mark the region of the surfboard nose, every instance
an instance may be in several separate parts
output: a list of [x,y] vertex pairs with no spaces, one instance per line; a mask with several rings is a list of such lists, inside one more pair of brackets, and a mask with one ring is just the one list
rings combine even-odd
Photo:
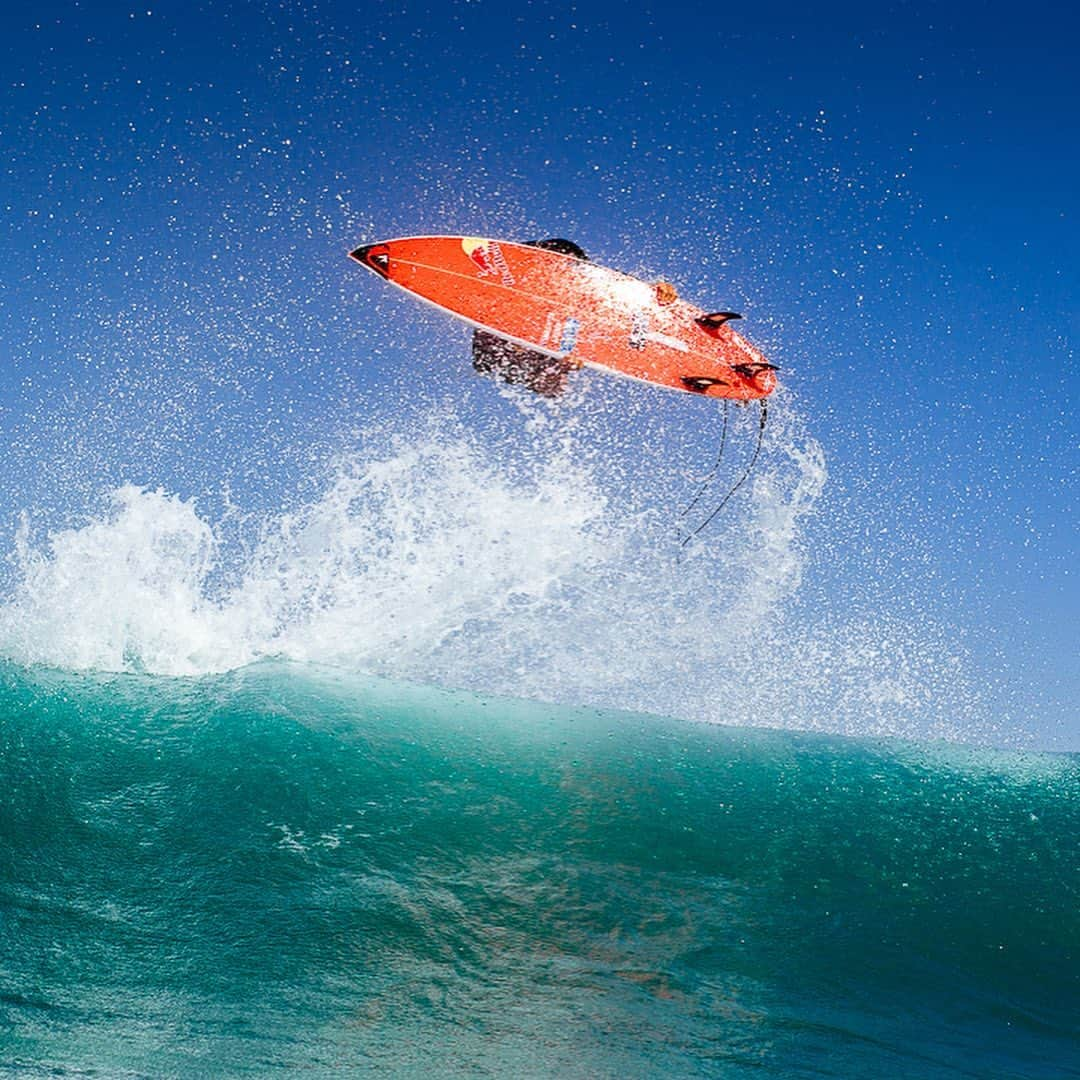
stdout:
[[389,270],[389,249],[385,243],[375,243],[361,246],[350,252],[350,257],[383,277],[387,277]]

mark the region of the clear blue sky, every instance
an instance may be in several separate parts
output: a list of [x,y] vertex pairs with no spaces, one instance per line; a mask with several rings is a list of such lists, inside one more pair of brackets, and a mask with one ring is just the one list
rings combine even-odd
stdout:
[[353,422],[441,321],[408,310],[342,257],[359,240],[421,232],[572,236],[608,265],[672,280],[704,306],[743,310],[748,334],[776,359],[809,431],[824,446],[830,473],[810,593],[888,607],[913,590],[966,633],[987,678],[1003,678],[1056,739],[1080,747],[1080,590],[1077,583],[1077,336],[1080,276],[1077,15],[1065,5],[756,3],[738,9],[702,3],[161,3],[9,4],[0,15],[0,231],[0,534],[6,552],[20,508],[62,518],[122,479],[203,495],[228,484],[231,498],[274,506],[302,481],[301,452],[328,426]]

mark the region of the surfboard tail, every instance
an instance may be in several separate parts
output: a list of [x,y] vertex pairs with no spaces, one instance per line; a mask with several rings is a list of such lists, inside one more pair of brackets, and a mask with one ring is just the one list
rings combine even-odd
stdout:
[[729,388],[739,388],[744,392],[736,396],[746,400],[765,397],[775,389],[777,381],[775,374],[778,366],[763,361],[751,363],[740,363],[731,365],[729,378],[725,378],[715,374],[695,376],[684,375],[680,378],[683,386],[691,392],[708,396],[730,397]]

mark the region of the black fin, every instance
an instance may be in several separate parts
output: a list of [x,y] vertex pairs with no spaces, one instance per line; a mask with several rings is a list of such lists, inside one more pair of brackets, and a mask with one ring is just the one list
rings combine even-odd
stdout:
[[706,329],[716,329],[723,325],[729,321],[741,319],[743,315],[733,312],[715,312],[700,317],[695,320],[697,323]]
[[731,384],[728,381],[720,378],[702,376],[698,377],[690,376],[682,376],[681,381],[689,390],[702,393],[711,387],[717,385],[721,385],[726,386]]
[[759,373],[763,371],[776,371],[780,369],[774,364],[763,362],[745,363],[733,365],[733,370],[747,378],[752,378]]

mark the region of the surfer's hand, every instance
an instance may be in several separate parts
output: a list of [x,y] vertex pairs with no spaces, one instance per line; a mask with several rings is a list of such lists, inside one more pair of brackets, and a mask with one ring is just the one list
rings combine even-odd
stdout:
[[662,305],[670,304],[678,298],[678,294],[676,288],[672,284],[662,281],[657,283],[655,287],[657,302]]

